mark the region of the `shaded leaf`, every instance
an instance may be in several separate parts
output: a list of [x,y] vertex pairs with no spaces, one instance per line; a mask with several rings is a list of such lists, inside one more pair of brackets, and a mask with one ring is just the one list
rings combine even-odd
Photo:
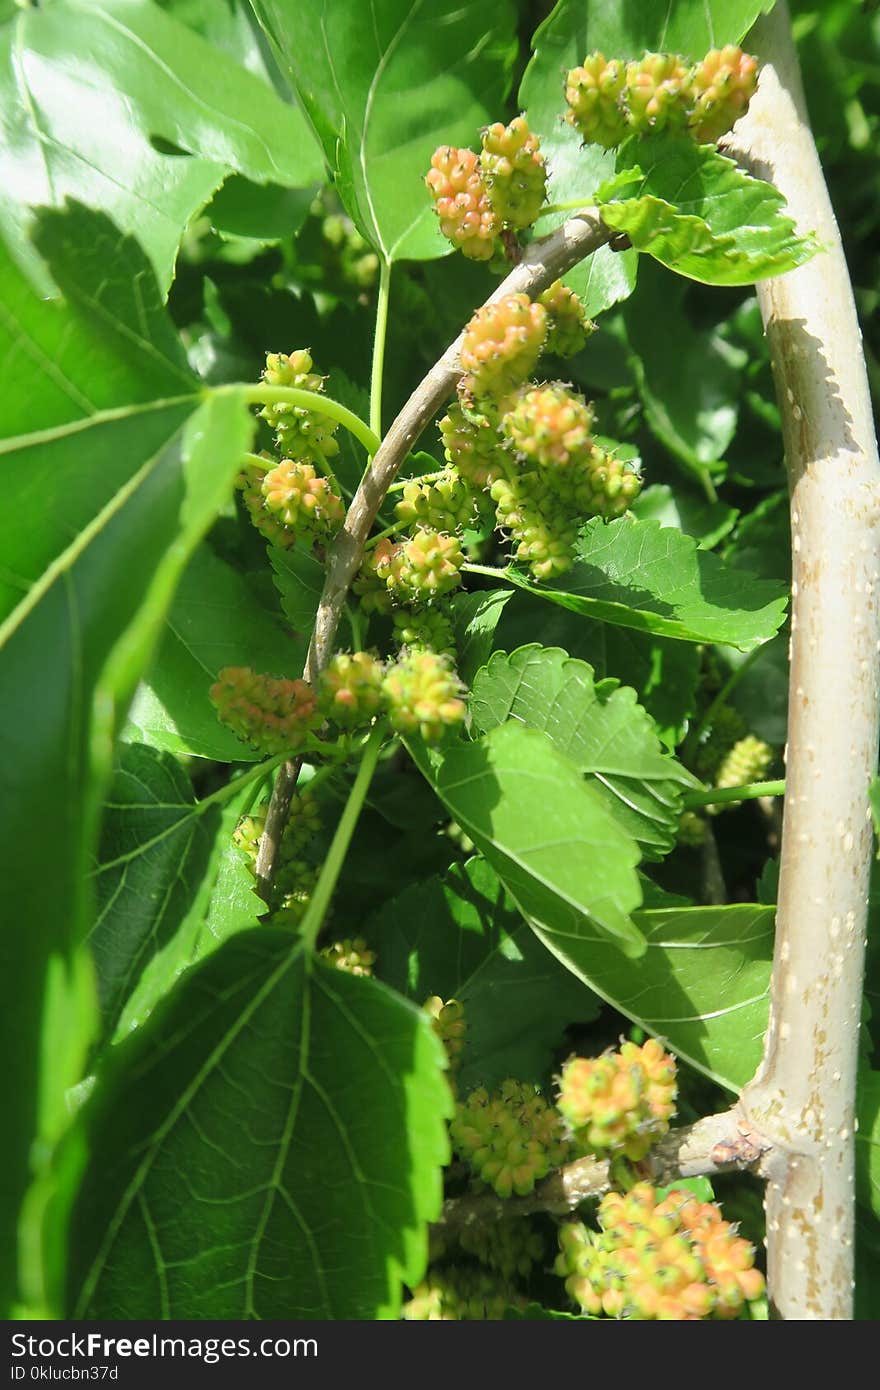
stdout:
[[634,842],[609,815],[600,797],[542,733],[509,722],[472,743],[436,748],[409,744],[413,757],[455,819],[494,868],[524,916],[534,924],[578,941],[583,936],[608,935],[626,955],[639,955],[644,946],[628,915],[641,900],[635,866],[640,856]]
[[627,235],[637,251],[648,253],[679,274],[710,285],[746,285],[788,271],[809,260],[820,249],[810,228],[799,235],[792,220],[782,213],[786,200],[773,186],[746,173],[711,146],[699,146],[686,137],[655,135],[627,143],[618,154],[618,174],[597,189],[596,199],[605,224]]
[[493,1087],[509,1076],[543,1085],[565,1026],[590,1021],[598,1015],[598,1001],[541,946],[510,900],[492,867],[482,858],[473,858],[465,864],[453,864],[445,874],[413,885],[383,907],[367,924],[366,933],[378,956],[376,970],[381,978],[420,1005],[432,994],[464,1003],[467,1028],[461,1064],[455,1082],[463,1094],[477,1085]]
[[676,1053],[724,1086],[736,1091],[751,1078],[761,1057],[769,1005],[769,989],[775,908],[746,904],[726,906],[639,911],[633,916],[648,945],[636,971],[599,935],[565,936],[536,924],[535,929],[545,944],[597,993],[633,1021],[666,1039]]
[[452,601],[453,620],[458,657],[456,664],[462,680],[469,686],[477,672],[488,660],[496,643],[496,631],[506,605],[515,595],[501,590],[456,595]]
[[660,747],[651,718],[638,703],[634,691],[608,679],[597,685],[592,668],[559,649],[530,645],[508,655],[497,652],[474,679],[470,707],[475,730],[481,734],[511,719],[546,733],[557,750],[585,775],[623,829],[637,841],[647,858],[659,858],[674,848],[683,791],[701,785],[686,769]]
[[235,937],[183,978],[142,1029],[114,1049],[82,1117],[92,1159],[73,1213],[68,1304],[72,1316],[125,1318],[372,1318],[398,1315],[401,1281],[416,1284],[426,1264],[426,1223],[440,1213],[442,1164],[449,1156],[444,1120],[451,1100],[440,1070],[441,1050],[425,1015],[381,984],[349,976],[306,957],[285,931],[260,929]]
[[222,667],[247,666],[270,675],[296,677],[301,674],[306,646],[287,631],[280,615],[265,606],[243,576],[205,544],[197,550],[183,574],[157,650],[145,674],[130,711],[124,738],[176,753],[236,762],[258,761],[262,755],[242,741],[220,722],[208,692]]

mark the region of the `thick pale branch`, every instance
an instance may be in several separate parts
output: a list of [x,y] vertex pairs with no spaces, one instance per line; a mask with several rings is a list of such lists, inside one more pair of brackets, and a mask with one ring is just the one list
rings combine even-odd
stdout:
[[774,1145],[775,1157],[768,1167],[767,1208],[769,1288],[777,1314],[793,1319],[846,1319],[852,1317],[854,1104],[871,835],[866,788],[877,766],[880,474],[858,324],[841,242],[810,130],[785,1],[780,0],[772,14],[756,26],[748,43],[764,61],[758,95],[735,131],[737,153],[782,190],[801,231],[815,230],[826,250],[808,265],[757,287],[781,406],[790,491],[793,547],[793,602],[786,790],[770,1021],[762,1066],[741,1097],[745,1112]]
[[[708,1176],[720,1173],[757,1168],[767,1161],[767,1144],[750,1130],[736,1106],[730,1111],[707,1117],[690,1126],[672,1130],[658,1143],[638,1168],[644,1177],[658,1185],[668,1185],[683,1177]],[[492,1193],[469,1194],[445,1201],[438,1225],[448,1229],[459,1229],[474,1223],[542,1212],[564,1217],[586,1200],[601,1196],[611,1186],[609,1161],[593,1157],[584,1157],[565,1165],[537,1184],[533,1192],[524,1197],[503,1199]]]
[[[304,673],[305,680],[314,683],[332,653],[335,636],[349,588],[361,564],[365,546],[377,512],[406,455],[448,396],[454,391],[460,374],[458,356],[461,340],[460,334],[435,364],[400,411],[375,454],[350,505],[345,522],[328,555],[327,574],[316,617]],[[509,293],[524,292],[535,298],[554,281],[612,237],[594,210],[585,208],[556,231],[530,244],[521,260],[486,302],[492,302]],[[279,769],[257,857],[256,874],[261,893],[268,898],[278,849],[299,774],[300,760],[290,760]]]

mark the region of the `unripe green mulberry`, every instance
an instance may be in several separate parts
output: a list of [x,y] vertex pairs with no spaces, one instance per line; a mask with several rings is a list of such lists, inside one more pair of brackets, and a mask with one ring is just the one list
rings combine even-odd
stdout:
[[757,88],[758,63],[756,58],[743,52],[738,46],[729,45],[720,50],[713,49],[691,70],[690,77],[692,108],[689,120],[690,129],[699,142],[714,143],[731,129],[740,116],[744,114]]
[[541,1232],[528,1217],[519,1216],[473,1223],[463,1227],[459,1236],[459,1242],[462,1250],[473,1256],[488,1268],[496,1271],[506,1279],[527,1278],[536,1266],[543,1266],[545,1257],[545,1241]]
[[237,824],[233,833],[233,842],[249,861],[252,871],[255,864],[260,842],[265,826],[266,814],[268,802],[251,814],[242,817]]
[[490,260],[496,251],[496,240],[502,230],[500,220],[490,201],[480,170],[478,157],[470,150],[442,145],[435,151],[425,181],[434,200],[442,234],[469,258],[481,261]]
[[545,341],[547,328],[547,312],[540,304],[534,303],[523,292],[508,295],[479,309],[469,322],[464,332],[460,355],[461,368],[468,374],[467,387],[478,401],[502,398],[527,378],[535,366]]
[[534,1088],[513,1079],[503,1083],[498,1093],[491,1097],[483,1087],[473,1091],[457,1109],[450,1126],[450,1136],[455,1152],[468,1164],[479,1179],[492,1187],[499,1196],[526,1195],[550,1170],[563,1162],[569,1151],[559,1116]]
[[581,301],[575,293],[558,280],[541,295],[538,302],[548,311],[548,331],[545,350],[559,357],[570,357],[579,352],[596,326],[588,317]]
[[540,153],[540,139],[530,131],[525,117],[519,115],[506,127],[500,122],[491,125],[483,133],[479,165],[491,204],[501,223],[515,231],[530,227],[537,219],[544,201],[547,177],[545,162]]
[[382,579],[393,598],[402,603],[427,602],[452,591],[460,585],[464,557],[458,537],[419,528],[411,538],[398,543],[382,540],[374,548],[373,566],[378,577]]
[[253,524],[270,544],[279,548],[290,548],[296,543],[296,534],[268,510],[262,490],[262,484],[267,472],[274,466],[274,461],[266,455],[267,461],[264,467],[254,464],[248,464],[239,475],[236,481],[236,487],[240,490],[246,509]]
[[422,483],[415,480],[405,483],[395,510],[395,516],[402,526],[416,524],[435,531],[453,532],[468,526],[474,517],[475,505],[473,493],[464,478],[451,470],[430,483]]
[[464,1048],[467,1028],[464,1006],[458,999],[451,999],[445,1002],[438,996],[430,996],[423,1005],[424,1011],[429,1014],[433,1021],[434,1031],[442,1043],[446,1052],[450,1068],[453,1070],[459,1066]]
[[525,472],[496,480],[489,492],[495,505],[497,525],[508,534],[512,543],[514,558],[528,566],[538,580],[548,580],[569,570],[573,563],[573,548],[578,529],[577,521],[550,486],[544,472]]
[[[303,856],[323,827],[317,800],[309,791],[301,791],[293,797],[276,858],[276,881],[288,865],[298,865],[287,876],[292,884],[283,891],[300,890],[304,884],[303,867],[311,872],[313,867],[305,863]],[[260,841],[265,825],[269,802],[265,802],[252,813],[240,819],[233,834],[233,842],[249,861],[249,867],[254,871]]]
[[590,433],[593,423],[592,413],[582,398],[561,384],[554,383],[546,386],[523,390],[513,409],[502,417],[502,430],[516,451],[526,456],[529,461],[542,467],[567,468],[575,458],[584,456],[591,443]]
[[569,108],[565,119],[577,128],[585,142],[600,144],[606,148],[615,148],[628,134],[626,117],[621,101],[626,75],[624,64],[614,59],[607,61],[603,53],[597,51],[584,59],[584,63],[568,72],[565,87],[565,98]]
[[[768,744],[752,735],[747,735],[736,742],[719,766],[715,780],[716,787],[720,789],[746,785],[764,779],[773,759],[773,750]],[[721,811],[722,805],[711,809]],[[725,803],[729,806],[738,803]]]
[[714,713],[708,735],[699,747],[695,759],[695,771],[705,781],[713,780],[729,752],[745,733],[747,728],[744,718],[733,706],[723,705]]
[[601,516],[609,520],[624,514],[638,495],[642,485],[641,477],[629,462],[616,457],[594,441],[588,451],[577,456],[559,484],[562,495],[568,497],[571,507],[579,514]]
[[425,650],[454,659],[457,653],[452,623],[446,614],[434,608],[427,608],[416,611],[401,609],[393,614],[393,635],[395,643],[409,651],[420,651]]
[[692,811],[686,811],[680,816],[677,833],[678,843],[689,848],[699,848],[705,842],[707,825],[705,820],[699,815]]
[[486,1270],[465,1266],[446,1266],[440,1269],[429,1271],[425,1280],[413,1290],[413,1297],[403,1305],[402,1315],[405,1320],[503,1320],[507,1307],[524,1305],[524,1300],[495,1275]]
[[679,57],[672,54],[646,53],[642,59],[627,64],[624,96],[630,127],[637,133],[667,129],[680,130],[686,126],[691,102],[689,72]]
[[407,653],[387,671],[384,682],[384,692],[392,725],[397,732],[406,734],[418,732],[426,742],[437,741],[447,729],[461,723],[465,719],[466,707],[461,695],[463,687],[448,659],[426,651]]
[[347,938],[336,942],[319,952],[320,956],[338,969],[362,977],[372,976],[376,955],[368,946],[363,938],[358,937],[354,939]]
[[[278,448],[283,455],[299,460],[312,459],[318,463],[338,453],[340,447],[333,436],[338,426],[337,422],[322,414],[287,402],[266,403],[260,412],[275,432]],[[318,393],[324,391],[324,378],[312,372],[313,363],[309,351],[304,349],[290,354],[268,352],[262,378],[267,385],[293,387]]]
[[287,528],[295,535],[324,538],[335,534],[344,521],[345,509],[341,498],[334,493],[328,479],[317,475],[313,464],[284,459],[279,464],[267,471],[262,480],[261,489],[267,509]]
[[458,403],[454,402],[440,423],[440,430],[446,458],[473,489],[484,489],[504,473],[507,459],[503,444],[495,427],[486,420],[473,420],[468,418]]
[[368,652],[360,651],[352,654],[338,653],[332,657],[320,676],[318,684],[318,702],[322,715],[343,729],[365,728],[382,708],[384,666]]
[[317,728],[320,722],[315,695],[311,687],[301,679],[291,680],[260,674],[247,667],[228,667],[221,670],[209,693],[220,719],[245,742],[270,755],[294,750],[301,746],[309,732]]
[[594,1058],[572,1058],[563,1066],[557,1105],[580,1145],[600,1153],[615,1151],[634,1161],[641,1159],[668,1127],[668,1120],[673,1113],[677,1091],[675,1059],[654,1039],[649,1039],[641,1048],[630,1042],[624,1043],[619,1051]]

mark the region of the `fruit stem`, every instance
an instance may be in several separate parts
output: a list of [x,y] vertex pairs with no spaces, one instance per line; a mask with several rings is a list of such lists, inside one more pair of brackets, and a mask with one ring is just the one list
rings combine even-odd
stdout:
[[371,376],[370,403],[370,426],[377,438],[382,439],[382,395],[385,353],[390,293],[391,263],[383,258],[381,265],[377,302]]
[[[258,383],[244,386],[236,385],[235,391],[241,393],[248,404],[265,404],[286,403],[321,414],[335,420],[357,438],[371,456],[378,450],[381,441],[376,433],[355,414],[340,403],[322,394],[295,387],[279,386]],[[214,391],[223,391],[221,386]]]
[[785,779],[772,780],[747,784],[738,787],[718,788],[711,788],[686,794],[682,800],[682,809],[691,810],[704,806],[757,799],[763,797],[783,796],[785,792]]

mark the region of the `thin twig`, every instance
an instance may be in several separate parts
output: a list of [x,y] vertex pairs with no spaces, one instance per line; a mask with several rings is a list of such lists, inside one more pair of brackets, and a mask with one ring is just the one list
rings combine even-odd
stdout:
[[[460,333],[434,365],[397,416],[372,459],[350,505],[343,526],[328,553],[327,571],[303,676],[313,685],[332,653],[336,632],[351,584],[360,567],[369,534],[385,496],[407,454],[433,416],[455,388],[461,373],[459,363]],[[509,293],[524,292],[535,298],[564,273],[611,239],[596,210],[586,209],[552,233],[531,243],[520,261],[486,302],[491,303]],[[256,872],[262,895],[270,893],[275,861],[299,771],[297,760],[291,760],[279,770],[258,852]]]

